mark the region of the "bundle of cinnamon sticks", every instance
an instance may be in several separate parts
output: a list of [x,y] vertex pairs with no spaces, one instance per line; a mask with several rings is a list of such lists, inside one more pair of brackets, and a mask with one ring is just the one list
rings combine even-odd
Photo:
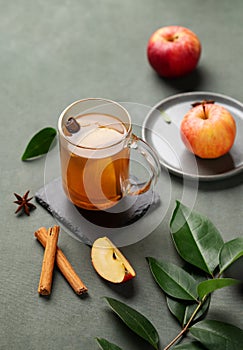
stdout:
[[45,249],[43,258],[42,267],[38,289],[38,293],[42,295],[49,295],[51,292],[53,272],[55,261],[60,271],[74,290],[76,294],[80,295],[85,293],[89,290],[87,288],[74,270],[72,266],[65,256],[61,249],[57,245],[60,228],[59,226],[53,226],[47,230],[44,226],[35,231],[35,236]]

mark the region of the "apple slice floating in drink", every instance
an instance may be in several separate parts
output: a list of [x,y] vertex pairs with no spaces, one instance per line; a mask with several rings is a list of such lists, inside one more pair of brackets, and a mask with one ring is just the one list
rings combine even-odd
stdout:
[[192,104],[192,107],[183,118],[180,127],[181,136],[184,143],[190,151],[201,158],[210,159],[217,158],[229,152],[234,142],[236,134],[236,124],[234,118],[228,110],[222,106],[214,103],[214,101],[203,101]]
[[102,237],[97,239],[93,244],[91,251],[91,258],[93,266],[97,273],[103,278],[111,282],[115,283],[119,283],[124,282],[131,279],[137,275],[134,270],[130,264],[124,256],[116,246],[106,237]]

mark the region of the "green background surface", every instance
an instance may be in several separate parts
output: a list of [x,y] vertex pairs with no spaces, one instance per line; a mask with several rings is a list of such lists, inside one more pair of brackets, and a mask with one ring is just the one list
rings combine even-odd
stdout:
[[[221,93],[242,101],[243,58],[243,29],[242,22],[243,0],[183,0],[123,0],[84,1],[80,0],[5,1],[0,0],[0,92],[1,119],[0,138],[1,169],[0,298],[0,349],[98,349],[94,337],[105,337],[125,350],[150,349],[149,345],[130,332],[108,308],[102,296],[114,297],[124,301],[147,316],[159,332],[161,349],[179,332],[179,326],[167,310],[164,295],[155,284],[148,269],[145,257],[152,256],[180,264],[171,240],[168,225],[176,200],[181,197],[184,182],[171,175],[172,193],[169,209],[164,219],[153,233],[138,243],[123,248],[122,250],[137,271],[137,278],[125,285],[114,286],[100,279],[90,263],[90,248],[78,242],[63,231],[60,235],[59,245],[90,290],[85,298],[77,297],[61,275],[55,270],[52,292],[50,298],[38,297],[37,289],[44,250],[34,238],[34,231],[41,226],[51,227],[56,221],[40,206],[29,216],[15,216],[14,192],[22,194],[29,188],[32,195],[44,184],[45,157],[29,162],[21,162],[21,156],[31,136],[45,126],[56,126],[58,116],[66,106],[77,99],[89,97],[100,97],[152,106],[164,98],[180,92],[191,91],[208,91]],[[187,26],[198,35],[202,44],[202,55],[197,70],[189,76],[181,79],[166,80],[158,77],[147,62],[146,47],[150,35],[159,27],[173,24]],[[228,180],[200,184],[193,208],[208,216],[220,230],[225,241],[243,235],[243,195],[242,174]],[[228,321],[243,328],[242,290],[237,286],[214,292],[208,318]],[[133,123],[140,125],[143,120],[138,118]],[[188,196],[194,196],[194,192],[188,188]],[[242,260],[235,273],[242,267]]]

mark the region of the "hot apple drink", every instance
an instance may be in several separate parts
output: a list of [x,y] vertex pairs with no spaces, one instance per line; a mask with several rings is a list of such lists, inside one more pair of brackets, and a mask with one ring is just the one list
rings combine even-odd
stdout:
[[[58,120],[58,126],[60,149],[61,168],[63,187],[67,198],[79,208],[90,210],[104,210],[114,206],[125,196],[138,196],[154,186],[159,175],[160,167],[157,156],[149,145],[141,139],[132,133],[132,125],[130,116],[127,110],[121,105],[113,101],[97,98],[89,98],[81,100],[75,101],[63,110]],[[130,162],[130,151],[132,148],[132,163],[134,160],[134,155],[138,157],[139,161],[148,169],[148,175],[146,181],[142,177],[135,174],[135,168],[129,166]],[[136,176],[136,183],[128,181]],[[120,208],[120,206],[116,206],[115,210]]]
[[94,113],[90,113],[68,118],[66,123],[65,138],[60,139],[60,149],[63,187],[65,192],[68,197],[76,206],[87,209],[105,209],[112,206],[121,199],[123,190],[122,186],[129,177],[129,149],[126,145],[127,126],[114,116],[106,114]]

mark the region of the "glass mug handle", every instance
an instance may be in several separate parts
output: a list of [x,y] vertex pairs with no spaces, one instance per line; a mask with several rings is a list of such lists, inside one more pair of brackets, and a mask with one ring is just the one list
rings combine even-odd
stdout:
[[132,133],[128,146],[129,148],[138,152],[142,155],[148,164],[150,169],[151,173],[147,181],[143,182],[136,182],[134,185],[129,179],[125,186],[125,195],[139,195],[144,193],[148,191],[152,186],[156,184],[157,179],[160,173],[160,164],[157,156],[154,150],[144,141],[138,137]]

